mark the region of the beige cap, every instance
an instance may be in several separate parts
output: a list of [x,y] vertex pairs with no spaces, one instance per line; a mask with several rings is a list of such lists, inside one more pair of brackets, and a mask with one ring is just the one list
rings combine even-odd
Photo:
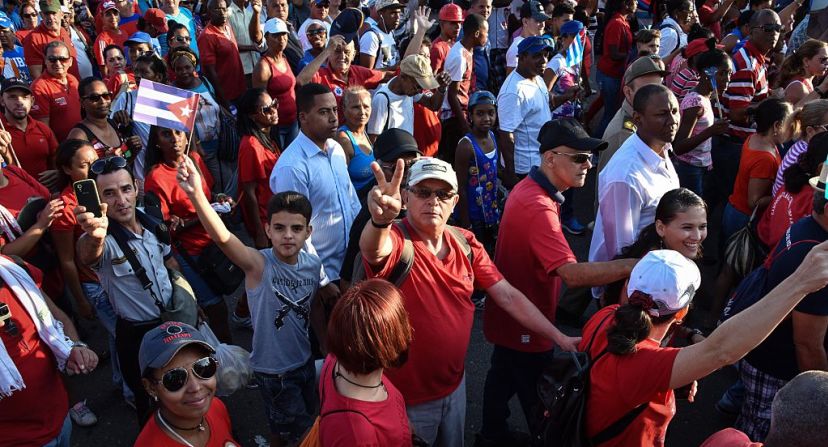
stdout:
[[408,170],[408,188],[412,187],[427,179],[433,179],[440,180],[446,183],[450,186],[452,191],[458,191],[458,186],[457,177],[455,172],[450,164],[440,159],[428,157],[424,157],[417,160]]
[[423,89],[430,90],[440,87],[433,74],[429,60],[423,56],[418,54],[411,55],[403,59],[400,65],[400,73],[413,77]]
[[663,77],[669,73],[666,69],[663,61],[657,56],[651,55],[653,56],[644,56],[640,57],[631,64],[629,66],[625,72],[623,78],[623,84],[627,85],[637,78],[645,75],[654,73],[659,74]]

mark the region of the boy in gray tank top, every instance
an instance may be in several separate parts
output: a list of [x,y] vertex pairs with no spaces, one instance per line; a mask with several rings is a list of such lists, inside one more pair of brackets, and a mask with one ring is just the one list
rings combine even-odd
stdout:
[[312,424],[318,400],[315,384],[315,371],[308,330],[312,326],[320,340],[325,340],[325,322],[323,305],[316,295],[324,290],[325,295],[336,294],[336,286],[329,281],[319,257],[301,249],[313,230],[309,224],[312,211],[311,204],[305,196],[295,192],[283,192],[273,196],[268,203],[269,222],[265,230],[272,243],[272,248],[257,250],[245,245],[227,229],[202,192],[200,175],[189,158],[179,165],[178,182],[191,200],[206,231],[230,260],[245,272],[245,283],[254,331],[252,346],[251,363],[264,401],[272,438],[271,445],[284,445],[298,440]]

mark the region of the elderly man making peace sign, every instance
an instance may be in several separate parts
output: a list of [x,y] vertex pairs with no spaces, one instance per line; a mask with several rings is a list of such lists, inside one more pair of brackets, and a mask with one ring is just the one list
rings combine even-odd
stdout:
[[[405,304],[415,334],[407,363],[398,370],[388,372],[389,376],[405,397],[408,415],[415,432],[432,446],[463,446],[465,407],[464,357],[468,347],[475,308],[471,300],[473,289],[483,289],[495,302],[520,323],[552,340],[564,350],[573,351],[580,339],[566,336],[553,325],[524,295],[505,280],[471,232],[447,225],[447,221],[458,200],[456,174],[449,163],[433,158],[422,158],[411,167],[406,189],[400,191],[405,163],[398,160],[393,178],[387,182],[378,164],[371,164],[378,184],[370,192],[367,201],[371,217],[360,238],[360,249],[368,276],[389,278],[400,259],[406,240],[413,244],[414,261],[409,273],[399,285],[406,299]],[[407,206],[407,217],[394,225],[403,203]]]

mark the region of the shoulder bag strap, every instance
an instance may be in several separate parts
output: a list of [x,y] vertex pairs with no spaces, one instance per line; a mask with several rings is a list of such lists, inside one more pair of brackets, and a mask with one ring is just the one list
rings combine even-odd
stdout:
[[110,233],[113,237],[132,268],[135,275],[141,283],[144,290],[147,290],[161,313],[166,312],[164,305],[158,298],[152,289],[153,283],[148,276],[146,270],[137,258],[134,251],[129,246],[123,232],[126,231],[122,228],[113,228],[113,223],[110,223]]
[[636,407],[612,424],[590,439],[591,444],[596,446],[601,444],[614,438],[622,433],[648,406],[648,401]]

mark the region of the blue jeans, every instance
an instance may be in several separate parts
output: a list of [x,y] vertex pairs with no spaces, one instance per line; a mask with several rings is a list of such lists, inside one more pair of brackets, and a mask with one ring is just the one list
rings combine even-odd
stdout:
[[596,68],[596,78],[599,85],[600,92],[604,102],[604,109],[602,118],[599,125],[595,130],[595,135],[601,137],[612,118],[621,106],[621,93],[622,79],[613,77],[605,74],[601,70]]
[[[551,358],[553,351],[541,352],[521,352],[494,344],[490,366],[484,385],[482,426],[481,433],[485,439],[497,442],[509,442],[510,435],[508,421],[510,415],[509,402],[516,393],[525,417],[530,424],[534,409],[539,403],[537,388],[537,382],[547,361]],[[531,432],[535,428],[529,426]]]
[[706,167],[695,166],[680,160],[674,160],[673,163],[679,179],[681,186],[691,190],[700,197],[703,197],[704,183],[704,177],[708,170]]
[[416,405],[407,406],[406,410],[413,432],[433,447],[462,447],[464,443],[464,436],[466,405],[466,388],[465,377],[451,394],[442,398]]
[[283,151],[287,148],[298,135],[299,130],[298,121],[297,121],[289,125],[277,125],[271,132],[271,134],[274,138],[280,150]]
[[81,285],[85,295],[90,304],[95,310],[100,324],[104,327],[108,334],[108,342],[112,372],[112,380],[115,385],[122,388],[123,397],[128,400],[132,400],[134,396],[132,392],[125,382],[122,375],[115,342],[115,330],[117,317],[105,291],[99,283],[95,283],[83,282]]
[[255,378],[265,405],[266,414],[271,432],[289,442],[299,440],[306,430],[312,426],[314,421],[312,416],[316,411],[317,395],[315,362],[311,359],[305,365],[282,374],[270,374],[254,372]]
[[[181,267],[181,272],[192,288],[195,294],[198,305],[203,308],[212,305],[222,302],[223,296],[214,293],[195,268],[189,264],[181,254],[176,253],[175,257]],[[199,260],[199,256],[189,255],[196,264]]]
[[70,443],[72,428],[72,422],[68,413],[63,423],[62,428],[60,432],[57,437],[43,446],[44,447],[70,447]]

